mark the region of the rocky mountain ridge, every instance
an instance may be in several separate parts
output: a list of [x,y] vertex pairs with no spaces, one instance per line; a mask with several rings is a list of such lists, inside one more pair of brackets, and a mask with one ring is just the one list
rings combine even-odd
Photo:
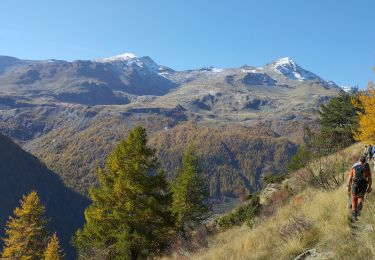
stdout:
[[[84,61],[80,60],[70,62],[58,60],[32,61],[0,56],[0,132],[16,140],[27,150],[38,156],[72,188],[84,193],[91,184],[96,182],[96,168],[103,164],[108,153],[117,141],[125,137],[128,130],[138,124],[145,126],[150,134],[151,142],[157,149],[163,165],[173,175],[174,168],[178,167],[183,148],[191,141],[203,144],[201,154],[205,161],[203,165],[213,196],[233,195],[236,188],[242,186],[251,191],[258,187],[262,174],[280,171],[283,164],[295,151],[305,125],[313,125],[318,107],[341,90],[338,86],[304,69],[289,58],[283,58],[269,63],[262,67],[244,66],[237,68],[220,69],[213,67],[182,71],[177,71],[165,66],[159,65],[149,57],[140,57],[128,53],[108,58]],[[223,157],[229,160],[227,164],[222,164]]]

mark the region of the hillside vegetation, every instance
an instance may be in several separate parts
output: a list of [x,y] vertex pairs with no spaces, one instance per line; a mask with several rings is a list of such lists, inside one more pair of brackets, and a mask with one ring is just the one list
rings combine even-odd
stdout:
[[[294,194],[285,206],[280,207],[274,215],[259,217],[253,229],[246,225],[232,228],[213,237],[208,248],[192,256],[193,259],[292,259],[305,251],[313,248],[317,250],[318,259],[375,259],[375,234],[373,230],[375,219],[373,212],[374,195],[370,194],[365,202],[364,209],[359,222],[353,225],[350,220],[348,205],[348,194],[346,190],[346,182],[338,188],[329,191],[319,190],[309,187],[303,188],[299,183],[298,172],[288,182],[288,187],[294,190]],[[347,149],[345,154],[347,171],[341,173],[346,177],[354,158],[361,153],[362,144],[357,144]],[[336,155],[328,157],[327,163],[338,159]],[[301,187],[302,191],[298,192]]]
[[[280,137],[266,127],[258,126],[247,127],[236,124],[228,125],[199,124],[186,122],[178,125],[171,129],[156,131],[150,136],[150,145],[157,149],[158,156],[168,178],[173,179],[176,175],[175,169],[180,165],[183,151],[190,142],[196,143],[202,169],[210,189],[210,196],[217,198],[224,196],[236,196],[236,189],[243,188],[248,191],[252,191],[259,187],[262,174],[280,172],[285,164],[296,151],[298,146],[285,138]],[[52,169],[57,172],[68,186],[86,195],[90,185],[97,182],[96,170],[99,166],[103,166],[106,157],[120,139],[125,138],[128,132],[128,126],[119,118],[102,118],[100,122],[83,129],[73,129],[69,127],[62,128],[54,131],[36,141],[30,149]],[[156,118],[145,125],[152,134],[156,125],[161,123]]]
[[211,197],[232,196],[238,196],[243,194],[237,194],[238,189],[244,188],[247,193],[260,188],[262,175],[268,173],[276,173],[280,172],[285,164],[296,151],[297,149],[296,145],[285,138],[279,137],[267,128],[258,127],[248,127],[237,125],[226,125],[222,126],[202,125],[188,123],[183,125],[179,125],[169,131],[159,132],[152,136],[150,140],[150,144],[157,148],[159,158],[161,158],[161,163],[172,180],[175,175],[174,169],[177,169],[181,162],[182,154],[190,142],[197,144],[197,151],[202,169],[208,184],[209,184]]
[[24,151],[17,145],[8,138],[0,134],[0,170],[0,237],[4,237],[4,227],[9,216],[11,216],[14,208],[19,205],[19,201],[23,195],[27,194],[34,190],[37,191],[43,204],[46,206],[46,215],[50,222],[52,230],[56,230],[61,240],[63,246],[69,257],[73,257],[73,249],[69,243],[71,237],[77,229],[83,224],[83,212],[89,201],[81,195],[71,190],[64,185],[59,176],[50,170],[35,157]]

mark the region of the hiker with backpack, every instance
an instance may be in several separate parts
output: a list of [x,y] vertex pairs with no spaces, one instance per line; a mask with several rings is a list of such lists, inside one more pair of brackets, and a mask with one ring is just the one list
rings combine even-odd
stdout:
[[358,220],[357,216],[358,217],[363,206],[364,195],[371,192],[372,181],[370,167],[366,161],[366,157],[361,157],[358,162],[359,163],[354,164],[348,178],[348,191],[351,195],[351,200],[352,220]]
[[368,147],[368,161],[370,161],[372,159],[373,155],[373,147],[374,146],[370,145]]

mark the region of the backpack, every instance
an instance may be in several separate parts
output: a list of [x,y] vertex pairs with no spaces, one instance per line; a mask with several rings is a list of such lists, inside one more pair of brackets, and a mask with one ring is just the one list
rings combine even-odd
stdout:
[[367,182],[365,178],[365,172],[368,166],[368,164],[366,163],[362,164],[358,164],[353,167],[354,169],[353,184],[357,185],[362,184],[368,183]]

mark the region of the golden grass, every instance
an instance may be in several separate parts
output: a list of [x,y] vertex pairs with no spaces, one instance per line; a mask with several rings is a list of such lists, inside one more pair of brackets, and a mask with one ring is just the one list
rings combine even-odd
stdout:
[[[291,199],[289,203],[278,210],[276,214],[259,223],[252,229],[246,226],[236,227],[216,235],[210,242],[209,248],[203,250],[192,256],[193,259],[292,259],[299,254],[311,248],[316,248],[322,254],[320,259],[375,259],[375,231],[366,231],[366,224],[367,229],[375,228],[375,218],[374,213],[375,194],[371,194],[365,205],[360,221],[355,224],[359,227],[353,230],[349,217],[348,196],[345,183],[339,188],[328,192],[307,188]],[[361,145],[354,145],[347,150],[350,154],[354,155],[360,152]],[[295,219],[301,219],[307,223],[307,228],[298,229],[298,225],[293,223]]]

